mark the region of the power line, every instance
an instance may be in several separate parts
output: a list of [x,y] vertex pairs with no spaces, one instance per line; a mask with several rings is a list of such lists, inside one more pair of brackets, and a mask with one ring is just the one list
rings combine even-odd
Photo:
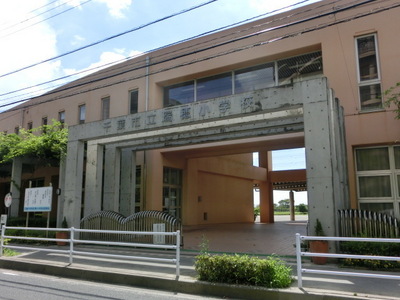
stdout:
[[[391,6],[372,10],[365,13],[347,17],[344,19],[317,25],[315,28],[304,29],[299,31],[291,32],[284,35],[273,37],[266,41],[264,40],[241,47],[232,49],[219,53],[183,63],[166,68],[157,70],[152,72],[151,73],[123,79],[115,82],[92,88],[85,90],[80,90],[76,92],[50,99],[24,106],[25,108],[73,96],[79,94],[111,86],[117,84],[137,79],[178,68],[201,62],[234,53],[286,39],[294,36],[319,30],[332,26],[347,22],[385,11],[395,8],[400,7],[400,4],[396,4]],[[334,11],[298,21],[283,26],[278,29],[280,29],[295,25],[312,20],[352,9],[356,7],[374,1],[365,1],[365,2],[349,7],[338,9]],[[99,81],[121,75],[121,73],[119,73],[82,83],[49,92],[47,95],[58,93]],[[199,49],[190,53],[152,64],[152,66],[201,52]],[[255,34],[246,36],[239,39],[226,42],[218,45],[225,45],[243,39],[260,35],[265,33],[268,31],[260,31]],[[204,48],[202,51],[208,50],[217,46]],[[129,70],[129,72],[143,68],[143,66],[138,68]],[[29,99],[26,99],[13,103],[16,104]],[[21,108],[15,108],[7,111],[7,112],[19,109]],[[11,105],[9,104],[5,105],[1,105],[0,108]]]
[[[228,25],[206,32],[200,34],[189,38],[185,39],[160,47],[147,51],[142,54],[144,54],[167,48],[171,46],[191,40],[225,29],[233,27],[238,25],[264,16],[273,14],[279,11],[294,7],[309,1],[311,0],[305,0],[294,4],[290,5],[250,18]],[[98,66],[94,68],[88,69],[68,75],[30,86],[0,94],[0,97],[12,94],[18,92],[47,84],[54,82],[72,77],[77,75],[105,67],[105,66],[115,64],[139,56],[135,55],[119,60]],[[245,31],[249,30],[260,25],[259,25],[248,28],[232,33],[228,34],[218,38],[221,39],[230,35],[236,34]],[[263,24],[263,25],[270,24],[278,20],[283,20],[280,18],[268,22]],[[153,59],[172,53],[170,52],[153,58]],[[174,52],[183,50],[184,48],[179,49],[174,51]],[[191,48],[197,45],[186,47],[187,48]],[[209,42],[217,39],[213,39],[206,42]],[[320,7],[327,5],[326,3]],[[196,44],[199,45],[203,43]]]
[[[48,17],[35,23],[14,31],[10,33],[0,36],[0,38],[3,38],[19,32],[38,24],[39,24],[48,20],[55,17],[72,10],[89,2],[93,0],[88,0],[84,2],[79,4],[80,5],[73,6],[58,13]],[[55,9],[68,3],[69,2],[70,2],[74,0],[70,0],[48,10],[18,23],[15,24],[11,26],[1,30],[2,31],[3,31],[16,26],[23,23],[36,18],[43,14]]]
[[212,3],[219,0],[210,0],[190,8],[181,11],[164,17],[148,23],[131,29],[126,31],[106,38],[98,41],[78,48],[62,54],[56,56],[24,67],[4,74],[0,75],[0,78],[2,78],[9,75],[14,74],[19,72],[33,67],[71,54],[99,44],[116,38],[124,35],[138,30],[160,22],[176,16],[185,13]]

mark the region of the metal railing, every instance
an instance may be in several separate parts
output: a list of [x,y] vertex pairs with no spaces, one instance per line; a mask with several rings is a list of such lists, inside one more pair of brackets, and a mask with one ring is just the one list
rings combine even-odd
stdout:
[[364,235],[369,237],[380,238],[400,238],[400,224],[396,218],[388,214],[371,211],[352,209],[347,209],[345,210],[339,210],[338,213],[339,220],[340,236],[360,236]]
[[[175,232],[179,230],[182,234],[182,226],[176,218],[164,212],[158,211],[141,211],[126,217],[114,211],[99,211],[83,218],[80,223],[80,229],[98,230],[102,233],[85,232],[82,236],[84,239],[97,240],[104,240],[120,242],[133,242],[150,243],[152,238],[151,236],[118,234],[108,234],[105,232],[109,230],[118,231],[156,231],[154,226],[159,229],[157,231]],[[176,241],[173,236],[164,236],[166,237],[161,241],[166,244],[176,244]]]
[[341,237],[304,236],[302,236],[298,233],[296,235],[296,253],[297,267],[298,287],[302,289],[302,273],[308,273],[328,275],[346,276],[391,279],[400,279],[400,276],[392,275],[378,274],[354,272],[344,272],[313,269],[306,269],[302,267],[302,257],[315,257],[338,258],[362,259],[377,260],[400,261],[400,257],[384,256],[358,255],[347,254],[327,253],[305,252],[301,251],[301,245],[303,241],[310,241],[314,240],[327,241],[344,241],[367,242],[371,242],[400,243],[400,239],[384,238],[363,238]]
[[[74,255],[85,255],[95,257],[117,258],[121,259],[147,261],[157,262],[172,263],[176,264],[176,277],[180,277],[180,246],[181,234],[179,230],[174,232],[125,231],[77,229],[73,227],[69,228],[47,228],[25,227],[13,227],[3,226],[1,230],[1,235],[0,256],[3,256],[3,248],[51,252],[69,254],[69,263],[72,264]],[[176,253],[175,258],[170,259],[166,258],[159,258],[140,256],[135,256],[111,254],[83,251],[78,251],[74,249],[75,244],[85,244],[115,246],[133,247],[138,248],[166,249],[175,250]],[[103,241],[83,239],[76,239],[75,237],[78,232],[78,234],[85,233],[111,234],[126,235],[138,235],[158,237],[163,236],[172,236],[176,237],[176,244],[174,245],[157,243],[152,244],[107,241],[103,239]],[[58,242],[65,242],[69,243],[69,249],[65,250],[49,248],[42,248],[25,246],[5,245],[4,239],[41,241]],[[39,237],[17,236],[6,235],[5,233],[7,229],[44,231],[69,232],[69,238],[65,239]]]

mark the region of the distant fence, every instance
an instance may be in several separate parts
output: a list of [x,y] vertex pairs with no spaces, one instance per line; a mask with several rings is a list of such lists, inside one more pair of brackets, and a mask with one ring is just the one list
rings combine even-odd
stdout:
[[[126,217],[116,212],[110,211],[101,211],[85,217],[80,221],[80,229],[110,231],[108,230],[123,231],[131,231],[150,232],[154,231],[159,232],[174,232],[178,231],[182,232],[182,227],[180,222],[174,217],[166,213],[159,211],[142,211]],[[110,234],[106,232],[101,233],[95,232],[87,232],[82,234],[81,238],[91,240],[103,240],[123,242],[149,243],[160,244],[170,244],[172,245],[176,243],[176,236],[171,236],[159,235],[154,236],[150,235],[142,235]]]
[[355,236],[360,236],[362,235],[373,238],[396,238],[400,237],[399,221],[396,218],[386,214],[370,211],[351,209],[347,210],[338,210],[339,220],[339,232],[340,236],[348,237]]

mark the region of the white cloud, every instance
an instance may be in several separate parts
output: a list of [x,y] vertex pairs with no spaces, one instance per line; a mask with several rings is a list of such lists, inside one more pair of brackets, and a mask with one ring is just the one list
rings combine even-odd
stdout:
[[86,39],[83,37],[79,35],[74,35],[72,42],[71,40],[71,45],[74,46],[78,45],[85,41]]
[[110,15],[116,18],[124,18],[126,17],[123,12],[126,9],[131,5],[132,1],[133,0],[97,0],[97,2],[104,3],[108,7]]
[[[30,1],[21,1],[7,1],[2,3],[0,11],[0,20],[2,20],[0,27],[0,59],[0,75],[2,75],[57,55],[56,38],[56,32],[45,22],[39,23],[34,26],[29,26],[32,15],[31,11],[46,4],[46,0]],[[0,94],[5,93],[46,81],[50,80],[58,75],[60,70],[60,64],[59,60],[39,65],[11,75],[0,78]],[[15,100],[14,98],[8,99],[14,95],[0,97],[0,105],[5,102],[9,102]],[[35,24],[42,19],[38,17],[33,20]]]
[[79,70],[75,69],[64,69],[65,75],[71,75],[76,73],[80,73],[75,79],[89,74],[95,72],[99,70],[121,62],[129,57],[136,56],[142,53],[138,51],[131,51],[129,52],[125,49],[114,49],[113,51],[109,51],[103,52],[100,56],[98,61],[91,64],[87,67],[83,69]]

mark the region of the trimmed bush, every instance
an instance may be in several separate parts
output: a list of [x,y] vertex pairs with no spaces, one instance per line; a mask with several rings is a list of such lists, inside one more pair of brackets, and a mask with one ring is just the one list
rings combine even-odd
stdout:
[[[399,256],[400,250],[400,244],[396,243],[388,243],[366,242],[355,242],[350,241],[346,242],[341,242],[340,244],[341,252],[348,254],[368,255],[377,256]],[[364,267],[373,270],[400,269],[400,257],[398,261],[389,261],[361,259],[343,259],[342,262],[344,266],[349,267]]]
[[197,271],[199,280],[217,283],[238,284],[260,286],[271,288],[284,288],[289,287],[293,280],[291,267],[286,266],[284,262],[277,258],[259,259],[261,258],[245,255],[229,255],[225,254],[221,255],[212,255],[208,253],[203,253],[196,257],[195,266],[195,270]]

